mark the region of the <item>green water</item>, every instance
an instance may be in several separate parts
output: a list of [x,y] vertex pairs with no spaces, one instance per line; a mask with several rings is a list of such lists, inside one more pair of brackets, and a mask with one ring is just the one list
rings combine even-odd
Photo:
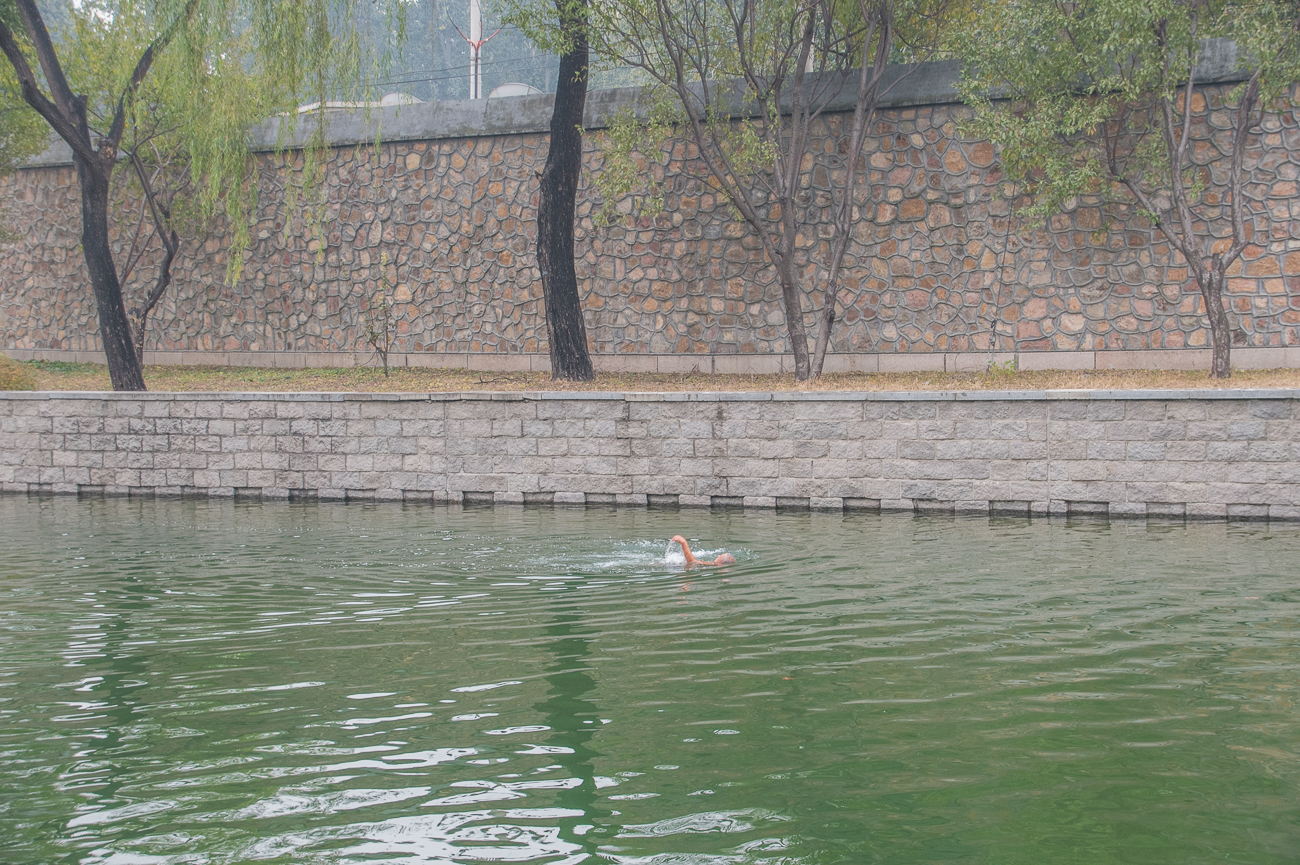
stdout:
[[[0,497],[0,861],[7,863],[655,863],[1290,863],[1300,860],[1300,711],[1297,704],[1300,529],[1262,525],[1177,525],[718,512],[258,504]],[[664,552],[675,532],[737,555],[737,566],[686,573]]]

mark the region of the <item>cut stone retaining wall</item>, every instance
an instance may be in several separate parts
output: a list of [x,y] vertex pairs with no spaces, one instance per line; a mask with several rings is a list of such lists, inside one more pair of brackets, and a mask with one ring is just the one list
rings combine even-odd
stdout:
[[697,393],[210,394],[0,393],[0,487],[3,491],[131,495],[181,495],[449,502],[775,507],[1174,517],[1300,519],[1300,390],[868,393]]

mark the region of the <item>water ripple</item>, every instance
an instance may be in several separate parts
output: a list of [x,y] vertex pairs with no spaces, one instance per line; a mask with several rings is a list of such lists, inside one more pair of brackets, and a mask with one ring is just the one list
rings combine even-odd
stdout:
[[[0,823],[7,865],[300,862],[733,863],[1127,861],[1155,849],[1171,861],[1294,862],[1300,801],[1300,598],[1293,577],[1300,532],[1290,528],[916,519],[907,517],[259,504],[0,497]],[[686,571],[668,536],[700,537],[701,553],[733,552],[735,567]]]

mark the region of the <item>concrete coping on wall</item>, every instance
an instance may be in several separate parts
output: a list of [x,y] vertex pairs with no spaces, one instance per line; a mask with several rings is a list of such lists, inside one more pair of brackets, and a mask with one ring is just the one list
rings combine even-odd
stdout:
[[1300,388],[1191,388],[1183,389],[1098,389],[844,392],[835,391],[713,392],[485,391],[416,393],[364,392],[148,392],[64,391],[0,391],[0,400],[213,401],[341,402],[578,401],[671,402],[717,403],[722,402],[946,402],[1033,401],[1238,400],[1277,400],[1300,399]]
[[[339,147],[403,141],[422,141],[549,132],[554,94],[547,94],[472,100],[447,100],[355,111],[331,111],[323,118],[329,146]],[[887,69],[879,108],[886,109],[960,102],[957,85],[962,73],[961,61],[935,61],[918,64],[898,64]],[[272,151],[301,148],[310,140],[322,118],[315,114],[288,118],[273,118],[250,130],[249,137],[253,151]],[[583,125],[588,131],[606,128],[623,111],[645,112],[640,87],[593,90],[587,96]],[[1245,79],[1235,42],[1228,38],[1204,39],[1196,76],[1199,83],[1231,83]],[[851,111],[856,101],[858,80],[850,74],[841,85],[830,88],[832,94],[822,110],[830,112]],[[71,165],[71,151],[63,141],[53,137],[47,150],[27,163],[25,167]],[[735,116],[752,116],[755,110],[747,103],[745,87],[722,88],[721,99]]]

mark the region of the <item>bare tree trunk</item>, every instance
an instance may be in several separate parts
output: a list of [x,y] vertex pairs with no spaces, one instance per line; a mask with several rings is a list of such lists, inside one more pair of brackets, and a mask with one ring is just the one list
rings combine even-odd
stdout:
[[807,381],[811,376],[810,358],[806,331],[801,304],[802,292],[798,284],[788,272],[794,269],[782,262],[777,269],[781,285],[782,298],[787,320],[787,330],[795,365],[795,377],[797,381]]
[[783,309],[785,313],[787,334],[795,364],[795,377],[797,381],[808,381],[811,372],[807,333],[802,306],[803,293],[795,263],[796,241],[798,230],[793,216],[795,203],[791,195],[788,199],[781,202],[783,212],[781,223],[783,231],[778,243],[779,252],[774,263],[781,289]]
[[586,33],[587,20],[586,0],[555,0],[562,29],[570,39],[569,50],[561,55],[550,133],[550,147],[540,182],[538,221],[537,256],[543,287],[553,380],[589,381],[594,378],[577,284],[574,256],[574,230],[576,195],[582,164],[582,126],[588,78],[589,51]]
[[[147,209],[152,219],[153,229],[164,249],[164,256],[153,288],[140,305],[131,310],[130,316],[137,361],[143,368],[143,355],[148,316],[164,295],[172,280],[171,270],[180,247],[179,235],[171,225],[172,213],[171,207],[177,193],[173,191],[170,195],[160,194],[159,189],[151,178],[137,150],[131,148],[127,153],[141,187],[143,199],[141,217]],[[139,259],[133,259],[128,253],[127,269],[119,281],[125,285],[129,273]],[[149,242],[147,238],[140,247],[141,257]],[[162,174],[161,166],[154,178]],[[137,239],[141,231],[141,225],[137,230]],[[132,252],[137,247],[133,241]]]
[[143,355],[148,317],[169,286],[172,278],[171,269],[179,248],[179,239],[175,232],[171,232],[170,238],[164,238],[164,258],[159,267],[159,273],[153,289],[143,303],[132,311],[130,322],[134,339],[135,353],[139,365],[143,368]]
[[1230,354],[1232,337],[1230,323],[1223,300],[1223,290],[1226,280],[1225,269],[1220,262],[1216,262],[1198,282],[1205,305],[1210,331],[1212,351],[1210,378],[1229,378],[1231,374]]
[[[777,150],[778,156],[773,173],[781,211],[778,261],[774,262],[780,280],[789,340],[795,363],[795,380],[806,381],[811,375],[806,325],[804,321],[802,303],[803,291],[799,281],[796,259],[798,244],[797,200],[801,189],[812,112],[805,87],[812,50],[817,9],[810,7],[804,17],[797,60],[794,69],[794,85],[790,92],[791,107],[787,154]],[[782,139],[780,116],[765,128],[776,133],[774,141]]]
[[[880,84],[886,70],[893,39],[893,8],[890,2],[874,4],[866,0],[859,0],[859,9],[869,24],[863,39],[859,77],[842,196],[836,208],[834,222],[835,235],[828,264],[829,271],[822,299],[823,307],[809,375],[814,378],[821,377],[833,333],[843,262],[852,233],[853,202],[861,153],[869,127],[879,101]],[[876,45],[873,59],[871,52],[873,41]]]
[[[1210,378],[1227,378],[1231,376],[1231,325],[1223,300],[1227,271],[1241,256],[1247,244],[1244,168],[1245,153],[1263,116],[1264,108],[1259,105],[1262,68],[1256,68],[1241,91],[1233,115],[1231,164],[1228,177],[1232,234],[1229,248],[1221,253],[1211,251],[1207,258],[1200,256],[1196,228],[1197,218],[1193,202],[1199,191],[1188,187],[1184,177],[1193,118],[1194,97],[1196,92],[1196,65],[1192,66],[1183,89],[1182,109],[1174,98],[1161,98],[1159,103],[1162,121],[1161,131],[1170,161],[1170,185],[1174,218],[1166,221],[1142,187],[1141,179],[1126,178],[1121,180],[1145,210],[1156,215],[1156,226],[1182,255],[1201,292],[1209,325],[1212,353]],[[1167,44],[1167,22],[1160,22],[1156,34],[1162,45]],[[1195,38],[1197,20],[1194,16],[1192,34]]]
[[109,241],[108,208],[111,170],[98,160],[96,164],[89,164],[74,152],[74,162],[77,169],[82,201],[82,248],[98,312],[100,335],[114,391],[146,391],[140,362],[137,356]]

